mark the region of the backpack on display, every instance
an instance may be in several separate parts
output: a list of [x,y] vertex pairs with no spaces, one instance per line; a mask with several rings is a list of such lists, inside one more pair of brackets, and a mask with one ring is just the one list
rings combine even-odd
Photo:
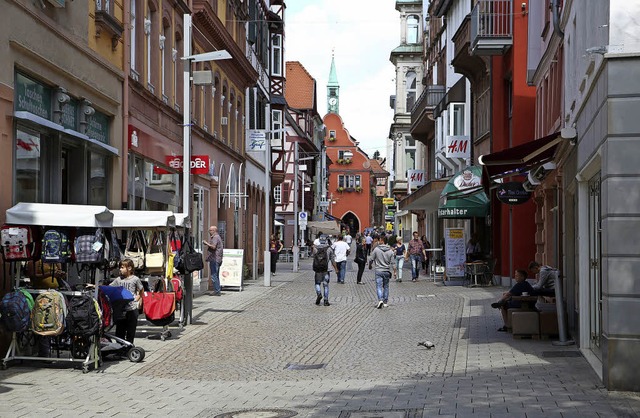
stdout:
[[89,265],[98,265],[102,264],[106,261],[105,252],[105,237],[101,228],[98,228],[93,230],[79,230],[74,242],[75,256],[75,260],[77,263]]
[[318,248],[313,260],[313,272],[327,272],[329,263],[328,252],[328,247],[322,247]]
[[109,229],[105,231],[105,253],[109,269],[113,269],[118,267],[120,262],[123,259],[122,254],[115,230]]
[[33,299],[29,293],[25,290],[16,290],[6,294],[0,302],[0,309],[1,321],[8,332],[22,332],[27,330],[29,326],[31,310],[34,304]]
[[0,242],[2,246],[3,256],[5,260],[10,261],[30,260],[36,256],[36,244],[34,240],[31,228],[27,226],[16,226],[4,225],[0,231]]
[[64,331],[65,319],[67,311],[66,304],[64,297],[59,291],[50,290],[39,294],[35,301],[34,308],[31,313],[31,323],[33,332],[40,335],[47,336],[55,336],[59,335]]
[[70,259],[71,253],[68,236],[65,232],[58,229],[49,229],[44,232],[42,243],[42,251],[41,258],[43,262],[50,263],[65,263]]
[[70,304],[66,320],[66,328],[70,335],[79,336],[90,336],[98,334],[102,324],[101,313],[97,302],[89,293],[84,293],[80,296],[72,297]]
[[98,289],[98,302],[102,315],[102,325],[104,329],[108,329],[113,323],[112,307],[110,301],[109,297],[106,295],[102,289]]

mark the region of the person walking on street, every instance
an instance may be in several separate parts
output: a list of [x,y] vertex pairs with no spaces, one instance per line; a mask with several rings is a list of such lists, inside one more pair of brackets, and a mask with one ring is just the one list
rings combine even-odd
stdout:
[[365,237],[366,251],[367,249],[367,256],[371,255],[373,239],[371,235],[371,233],[367,233]]
[[380,235],[378,239],[378,244],[373,251],[369,259],[369,270],[375,265],[376,291],[377,289],[378,302],[376,306],[379,309],[388,306],[389,290],[389,282],[392,276],[396,277],[396,269],[394,259],[394,252],[388,244],[387,246],[387,239],[385,235]]
[[209,226],[209,232],[210,236],[209,241],[203,240],[203,244],[207,246],[207,254],[206,261],[209,262],[211,279],[213,286],[214,296],[221,296],[221,286],[219,278],[219,271],[223,256],[223,243],[216,226]]
[[417,282],[419,275],[421,267],[421,261],[426,258],[426,252],[422,240],[420,240],[418,232],[413,232],[413,239],[409,243],[408,250],[411,263],[412,279],[413,282]]
[[335,254],[335,261],[338,267],[337,274],[337,279],[338,283],[345,283],[346,270],[347,264],[347,258],[350,252],[350,248],[348,244],[344,241],[342,235],[338,235],[337,240],[333,245],[332,248]]
[[331,265],[338,272],[338,267],[335,261],[335,254],[328,241],[324,235],[317,238],[317,244],[314,244],[313,251],[313,262],[312,267],[314,271],[314,275],[316,298],[315,304],[319,306],[324,296],[324,306],[330,306],[329,299],[329,288]]
[[406,246],[403,244],[401,236],[396,238],[396,243],[393,248],[395,252],[395,259],[396,265],[397,275],[396,282],[402,282],[402,271],[405,259],[408,253],[407,254]]
[[270,270],[272,275],[275,276],[276,274],[276,266],[279,259],[279,255],[283,248],[283,244],[280,240],[275,237],[272,233],[269,247],[270,255]]
[[365,284],[362,282],[362,278],[366,263],[367,258],[365,238],[362,235],[356,242],[356,251],[355,260],[354,260],[358,267],[357,278],[357,284]]
[[430,243],[424,234],[421,238],[425,250],[426,256],[424,260],[423,265],[425,271],[425,275],[429,276],[429,266],[430,262],[431,254],[428,250],[432,248]]

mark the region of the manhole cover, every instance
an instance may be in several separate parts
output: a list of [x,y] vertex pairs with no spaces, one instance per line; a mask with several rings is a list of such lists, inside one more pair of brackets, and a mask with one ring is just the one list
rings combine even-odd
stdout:
[[297,413],[293,411],[280,409],[260,409],[258,410],[244,410],[226,413],[214,416],[214,418],[286,418],[293,417],[297,415]]
[[542,357],[552,358],[557,357],[581,357],[581,353],[577,351],[546,351],[542,352]]
[[320,364],[293,364],[289,363],[285,368],[285,369],[294,370],[303,370],[320,369],[322,368],[326,365],[322,363]]

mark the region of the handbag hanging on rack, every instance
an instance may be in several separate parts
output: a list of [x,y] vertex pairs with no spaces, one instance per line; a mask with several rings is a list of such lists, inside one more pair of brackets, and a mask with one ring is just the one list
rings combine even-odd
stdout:
[[165,252],[166,250],[162,233],[158,231],[154,231],[149,242],[148,250],[145,256],[145,263],[146,271],[150,274],[164,274],[165,266]]
[[204,269],[203,255],[195,251],[190,241],[189,237],[185,237],[185,242],[182,248],[182,259],[183,265],[185,272],[190,273]]
[[138,270],[140,269],[144,269],[145,265],[145,253],[142,232],[138,230],[134,230],[130,232],[127,238],[126,246],[123,258],[127,258],[133,260],[134,269]]
[[165,280],[164,278],[159,281],[161,289],[155,292],[143,292],[143,308],[146,319],[155,325],[162,326],[167,325],[175,320],[176,297],[175,292],[167,292]]

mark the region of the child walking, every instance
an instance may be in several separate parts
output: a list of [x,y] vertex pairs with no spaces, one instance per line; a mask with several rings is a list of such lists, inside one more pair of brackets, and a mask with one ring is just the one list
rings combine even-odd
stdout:
[[143,284],[139,278],[133,274],[134,266],[132,259],[125,259],[121,261],[119,266],[120,276],[111,282],[109,286],[121,286],[130,291],[134,296],[134,300],[124,305],[122,314],[115,320],[116,328],[116,336],[132,343],[134,342],[138,319],[138,305],[141,301],[143,288]]

